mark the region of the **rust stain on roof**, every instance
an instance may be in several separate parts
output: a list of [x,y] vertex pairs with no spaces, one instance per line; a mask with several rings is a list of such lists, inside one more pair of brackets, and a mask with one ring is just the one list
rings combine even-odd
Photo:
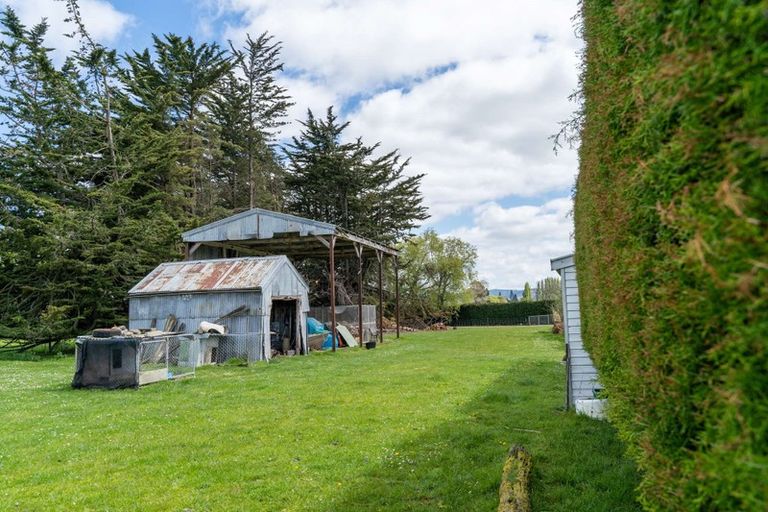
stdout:
[[245,289],[254,289],[262,287],[267,277],[271,275],[273,269],[287,261],[286,257],[265,257],[263,258],[245,258],[210,260],[190,262],[164,263],[156,268],[131,290],[128,294],[146,294]]
[[203,274],[200,279],[199,284],[200,289],[204,289],[209,290],[214,288],[221,278],[221,276],[225,274],[228,269],[221,265],[217,265],[209,270],[208,272],[200,272]]

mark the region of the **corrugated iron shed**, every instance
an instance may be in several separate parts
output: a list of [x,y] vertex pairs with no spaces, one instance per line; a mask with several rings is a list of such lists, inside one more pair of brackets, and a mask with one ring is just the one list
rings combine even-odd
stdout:
[[[249,210],[191,230],[182,234],[186,259],[212,259],[248,255],[258,256],[285,255],[295,259],[318,258],[329,259],[329,295],[331,304],[336,305],[335,266],[336,258],[356,258],[358,262],[358,288],[362,290],[363,258],[376,258],[378,263],[379,315],[378,323],[381,342],[383,339],[383,268],[385,255],[393,260],[395,268],[395,311],[396,337],[400,334],[398,250],[353,233],[333,224],[258,208]],[[333,332],[336,328],[336,315],[332,313],[331,323]],[[363,293],[359,293],[358,306],[361,312]],[[362,333],[362,323],[358,329]]]
[[243,358],[252,361],[270,358],[272,349],[271,332],[280,330],[272,328],[271,323],[283,321],[279,316],[273,319],[271,315],[276,304],[279,310],[287,308],[291,311],[289,323],[293,326],[287,334],[298,353],[307,353],[306,332],[306,315],[309,309],[308,285],[286,256],[274,256],[174,262],[161,264],[129,291],[129,329],[147,329],[160,325],[173,315],[181,332],[197,332],[202,322],[217,322],[226,326],[226,334],[218,337],[216,360],[224,361],[233,357]]

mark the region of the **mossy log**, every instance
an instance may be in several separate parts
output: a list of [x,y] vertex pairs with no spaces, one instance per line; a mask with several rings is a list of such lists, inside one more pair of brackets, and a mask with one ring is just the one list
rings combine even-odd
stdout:
[[500,499],[498,512],[531,512],[530,493],[530,478],[532,462],[531,454],[521,446],[515,445],[510,449],[508,457],[505,462],[499,491]]

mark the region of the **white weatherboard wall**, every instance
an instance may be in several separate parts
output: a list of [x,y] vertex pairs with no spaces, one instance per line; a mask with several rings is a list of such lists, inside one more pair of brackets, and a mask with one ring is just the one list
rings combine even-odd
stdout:
[[551,260],[551,268],[561,275],[563,307],[563,325],[568,358],[566,362],[567,372],[567,407],[573,407],[577,400],[591,399],[595,398],[595,391],[602,388],[598,381],[597,372],[588,353],[584,347],[581,332],[581,325],[577,275],[573,254]]

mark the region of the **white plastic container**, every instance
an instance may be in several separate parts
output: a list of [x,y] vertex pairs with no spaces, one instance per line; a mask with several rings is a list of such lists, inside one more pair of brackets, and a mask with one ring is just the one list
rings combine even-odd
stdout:
[[605,409],[607,405],[607,401],[604,399],[581,399],[575,401],[575,409],[578,414],[583,414],[596,419],[605,419]]

